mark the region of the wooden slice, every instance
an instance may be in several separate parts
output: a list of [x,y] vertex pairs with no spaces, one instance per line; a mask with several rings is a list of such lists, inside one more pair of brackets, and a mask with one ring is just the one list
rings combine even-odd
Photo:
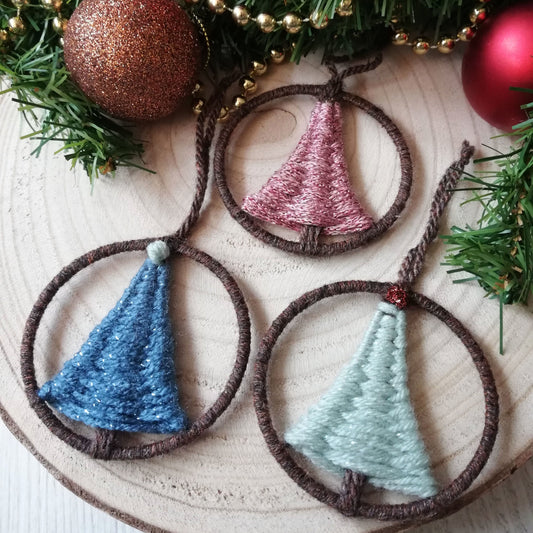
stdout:
[[[158,174],[120,170],[116,178],[101,178],[92,190],[82,170],[71,171],[68,163],[49,146],[37,160],[29,155],[35,145],[18,138],[28,132],[8,94],[0,99],[0,159],[1,215],[0,384],[1,413],[11,430],[53,474],[79,496],[143,530],[185,532],[303,530],[360,532],[396,530],[398,525],[344,517],[299,490],[269,454],[258,427],[251,397],[251,369],[231,406],[200,440],[166,455],[145,461],[117,462],[96,461],[68,447],[48,431],[27,404],[19,369],[19,346],[25,320],[40,291],[63,266],[89,250],[113,241],[160,235],[174,231],[186,215],[194,192],[194,119],[187,110],[156,125],[144,125],[138,136],[148,140],[145,164]],[[252,361],[268,324],[295,298],[319,285],[347,279],[394,280],[402,258],[421,236],[436,183],[449,164],[456,159],[464,137],[480,147],[476,155],[488,154],[481,144],[497,133],[474,114],[463,96],[460,79],[460,55],[418,58],[407,50],[389,49],[379,70],[346,80],[346,87],[381,107],[401,128],[411,149],[415,168],[413,193],[398,223],[380,239],[359,250],[332,258],[309,258],[292,256],[254,239],[231,218],[211,183],[203,215],[189,243],[220,261],[235,276],[249,304],[253,324]],[[433,244],[417,289],[455,314],[479,341],[493,368],[501,398],[501,431],[486,469],[458,504],[465,505],[504,478],[531,455],[533,448],[532,333],[530,311],[519,306],[505,310],[505,356],[498,355],[498,302],[487,300],[476,283],[454,285],[441,265],[445,248],[438,242]],[[483,397],[472,363],[455,338],[433,318],[415,311],[409,313],[408,364],[412,399],[438,482],[443,486],[464,468],[478,443],[483,425]],[[280,339],[269,384],[276,423],[282,431],[322,395],[356,349],[378,302],[374,295],[361,295],[356,301],[347,296],[319,303],[291,324]],[[232,365],[237,341],[237,326],[231,303],[215,277],[184,257],[174,263],[171,308],[176,337],[178,377],[184,407],[193,418],[219,395]],[[83,271],[62,288],[45,314],[35,347],[37,378],[40,383],[54,374],[116,301],[143,260],[142,253],[133,252],[104,260]],[[236,196],[256,191],[287,158],[305,130],[314,100],[304,96],[273,103],[252,114],[235,132],[227,155]],[[397,188],[399,165],[392,143],[379,126],[352,107],[345,108],[345,136],[350,172],[362,204],[376,219],[387,209]],[[328,73],[315,57],[300,64],[278,66],[259,82],[264,91],[288,83],[327,81]],[[456,193],[442,221],[442,233],[454,225],[474,224],[479,214],[476,205],[461,205],[470,193]],[[493,146],[506,149],[507,139],[493,139]]]

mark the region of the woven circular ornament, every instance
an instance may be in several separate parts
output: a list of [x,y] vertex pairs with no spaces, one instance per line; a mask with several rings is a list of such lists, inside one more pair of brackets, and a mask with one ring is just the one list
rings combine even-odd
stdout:
[[[254,236],[266,243],[288,252],[313,256],[331,256],[355,249],[379,237],[391,227],[403,210],[410,195],[413,171],[410,153],[404,138],[397,126],[382,110],[363,98],[343,91],[342,82],[348,76],[374,69],[382,60],[379,56],[367,64],[350,67],[340,73],[331,65],[332,78],[324,85],[292,85],[279,88],[259,95],[235,111],[220,132],[214,155],[214,170],[217,186],[224,203],[232,217]],[[226,172],[226,151],[236,126],[254,110],[271,101],[297,95],[310,95],[318,100],[306,131],[287,163],[271,177],[259,192],[246,198],[240,207],[231,191]],[[379,123],[390,137],[399,155],[401,175],[395,199],[384,215],[376,222],[367,214],[352,190],[345,160],[342,136],[341,104],[348,104],[359,108]],[[274,234],[263,227],[262,222],[277,224],[299,232],[299,241],[289,240]],[[325,242],[322,236],[350,235],[343,239]]]
[[311,476],[297,461],[294,453],[276,430],[270,409],[267,384],[269,368],[272,358],[272,353],[284,329],[301,313],[323,299],[345,294],[362,293],[373,293],[385,297],[392,284],[367,281],[345,281],[324,286],[306,293],[293,302],[276,318],[264,337],[259,349],[255,365],[253,389],[255,408],[260,428],[271,453],[290,478],[313,497],[348,516],[358,516],[383,520],[400,520],[419,519],[441,514],[469,487],[488,461],[497,434],[498,424],[498,396],[494,379],[489,365],[480,347],[466,328],[448,312],[434,301],[416,292],[408,292],[409,306],[421,308],[443,322],[461,341],[470,355],[480,377],[485,399],[485,423],[479,444],[466,468],[452,481],[432,496],[401,504],[380,504],[364,502],[361,495],[364,477],[346,469],[341,492],[336,492]]
[[[492,372],[483,352],[468,330],[452,315],[434,301],[412,290],[411,286],[421,271],[428,245],[438,234],[438,221],[456,183],[473,150],[465,143],[460,159],[450,167],[440,183],[432,204],[430,219],[420,243],[408,253],[402,264],[396,284],[357,280],[333,283],[308,292],[295,300],[276,318],[262,339],[255,365],[253,391],[255,408],[260,428],[271,453],[288,475],[310,495],[347,516],[357,516],[382,520],[417,520],[443,514],[472,483],[488,461],[497,435],[499,410],[497,390]],[[461,473],[445,487],[439,489],[431,471],[431,462],[425,448],[411,403],[407,381],[406,338],[408,311],[410,307],[417,307],[431,314],[447,326],[467,350],[479,374],[485,400],[485,422],[478,446],[472,458]],[[285,329],[296,317],[319,301],[340,295],[370,293],[380,295],[382,299],[354,357],[340,372],[334,383],[297,423],[286,431],[283,437],[278,434],[270,411],[268,389],[268,374],[274,348]],[[417,496],[416,500],[398,504],[381,504],[365,501],[363,491],[367,483],[381,489]],[[298,454],[305,457],[315,465],[341,477],[342,485],[339,492],[325,486],[298,463]]]
[[[225,90],[234,80],[230,77],[220,83],[219,92],[213,96],[198,119],[196,134],[196,161],[197,177],[196,190],[188,216],[176,232],[165,236],[112,243],[86,253],[62,269],[42,291],[26,322],[21,349],[21,371],[26,394],[31,405],[48,429],[73,448],[99,459],[133,459],[154,457],[190,443],[211,426],[231,403],[241,383],[248,361],[250,346],[250,321],[247,306],[240,288],[226,269],[209,255],[187,244],[186,239],[199,218],[208,180],[209,150]],[[235,310],[238,333],[236,355],[228,380],[216,400],[197,419],[190,421],[180,404],[174,364],[174,343],[169,311],[170,256],[187,257],[211,271],[223,285]],[[115,306],[93,330],[84,344],[53,378],[43,384],[38,384],[35,369],[35,339],[45,311],[59,290],[80,271],[99,260],[118,254],[146,249],[149,255]],[[168,436],[145,444],[127,445],[127,433],[163,434]],[[85,431],[76,431],[73,424],[66,424],[58,414],[95,429],[94,435],[88,438]]]
[[248,361],[250,338],[250,326],[247,307],[242,294],[236,282],[224,267],[209,255],[189,246],[182,242],[170,245],[171,253],[185,256],[207,268],[220,280],[227,292],[235,309],[239,332],[239,336],[236,357],[230,376],[223,390],[212,405],[186,429],[163,439],[146,444],[135,446],[118,446],[110,436],[110,431],[97,429],[93,440],[73,430],[62,422],[39,395],[39,386],[36,379],[34,361],[34,343],[38,328],[45,310],[59,289],[81,270],[99,260],[120,253],[142,250],[150,243],[150,238],[113,244],[96,249],[80,257],[64,268],[45,288],[33,308],[27,322],[22,343],[21,360],[22,374],[27,396],[36,413],[56,436],[78,450],[99,459],[135,459],[151,457],[165,453],[187,444],[199,436],[216,421],[229,405],[241,383]]

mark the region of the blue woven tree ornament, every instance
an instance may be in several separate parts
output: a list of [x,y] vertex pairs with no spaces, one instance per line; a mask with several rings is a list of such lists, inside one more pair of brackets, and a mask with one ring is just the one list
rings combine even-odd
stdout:
[[383,301],[379,305],[376,313],[354,358],[341,372],[331,388],[285,436],[285,441],[316,464],[341,475],[347,470],[364,474],[373,486],[424,497],[432,496],[438,491],[430,470],[429,460],[418,429],[407,386],[407,367],[405,358],[406,342],[406,323],[405,312],[391,303]]
[[174,344],[170,320],[168,314],[169,282],[169,267],[165,260],[169,255],[168,246],[162,241],[155,241],[147,247],[148,257],[116,305],[93,331],[80,349],[54,378],[43,385],[38,395],[56,409],[70,418],[98,428],[131,432],[172,433],[186,429],[187,423],[186,415],[179,404],[174,362]]

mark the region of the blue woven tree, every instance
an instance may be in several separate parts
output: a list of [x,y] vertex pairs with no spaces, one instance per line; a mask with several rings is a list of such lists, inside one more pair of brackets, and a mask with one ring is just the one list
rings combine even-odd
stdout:
[[117,304],[93,331],[80,349],[54,378],[43,385],[38,395],[56,409],[70,418],[98,428],[133,432],[172,433],[185,429],[187,424],[186,416],[178,401],[178,392],[175,376],[173,335],[168,314],[169,268],[165,260],[169,254],[168,246],[160,240],[148,245],[148,257]]
[[423,497],[434,495],[438,491],[430,470],[428,457],[419,433],[407,386],[407,369],[405,357],[406,341],[405,335],[406,323],[405,312],[394,305],[385,301],[380,304],[359,349],[350,363],[343,369],[331,388],[285,436],[286,441],[316,464],[341,475],[347,470],[364,474],[369,482],[374,486]]

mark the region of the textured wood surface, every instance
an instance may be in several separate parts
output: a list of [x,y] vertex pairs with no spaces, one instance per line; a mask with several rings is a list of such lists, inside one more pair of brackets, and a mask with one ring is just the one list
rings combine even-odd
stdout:
[[[128,519],[142,521],[144,528],[189,531],[303,529],[374,532],[384,524],[346,519],[323,507],[294,486],[268,454],[256,423],[250,393],[251,371],[230,409],[200,441],[166,456],[145,462],[115,463],[95,462],[69,449],[50,434],[27,407],[18,372],[18,347],[25,319],[40,290],[63,265],[84,252],[108,242],[169,232],[180,224],[191,200],[194,183],[192,144],[193,120],[186,112],[155,126],[145,126],[140,134],[149,141],[145,162],[159,173],[153,177],[138,171],[121,172],[116,180],[102,179],[91,192],[82,171],[70,172],[67,164],[50,149],[37,160],[30,157],[31,145],[18,139],[24,131],[14,105],[4,96],[0,101],[0,155],[1,241],[0,403],[26,444],[74,491]],[[460,88],[460,56],[417,58],[403,50],[389,50],[383,66],[346,84],[385,110],[404,132],[415,161],[415,186],[407,211],[389,234],[364,249],[336,258],[308,259],[289,256],[254,240],[229,217],[212,186],[192,243],[216,257],[235,275],[249,303],[254,326],[252,356],[265,328],[293,298],[324,283],[346,279],[393,280],[401,259],[420,237],[436,181],[458,153],[463,137],[478,145],[496,133],[471,112]],[[506,356],[497,355],[498,305],[485,299],[476,284],[455,286],[439,265],[444,250],[440,243],[433,246],[417,289],[456,313],[480,341],[494,369],[502,399],[501,434],[488,467],[466,498],[474,499],[529,456],[533,434],[531,422],[533,362],[529,356],[533,342],[528,309],[505,310]],[[464,350],[442,325],[418,312],[412,312],[408,360],[413,401],[439,482],[444,484],[465,467],[479,438],[483,413],[479,382]],[[271,387],[276,422],[283,429],[321,395],[356,348],[377,302],[371,295],[352,298],[344,297],[317,305],[290,328],[283,337],[272,368]],[[192,417],[214,399],[226,379],[234,354],[237,330],[230,304],[217,280],[184,259],[174,265],[172,312],[177,336],[177,361],[181,391]],[[141,254],[129,254],[107,260],[81,273],[59,293],[46,315],[37,339],[36,362],[40,382],[53,374],[115,302],[142,260]],[[257,189],[287,157],[303,132],[313,103],[306,97],[276,102],[254,114],[239,130],[229,151],[229,181],[237,196]],[[391,142],[371,120],[347,107],[345,114],[345,135],[349,149],[349,164],[359,196],[375,216],[385,211],[391,200],[398,177],[398,165]],[[264,89],[295,81],[326,81],[326,71],[311,60],[296,68],[284,65],[260,82]],[[506,502],[505,529],[525,530],[529,512],[520,506],[532,480],[525,471],[512,490],[521,495]],[[476,209],[460,206],[468,193],[458,193],[443,220],[443,228],[475,222]],[[486,508],[499,514],[502,496],[495,492],[493,507],[488,494],[476,513],[461,512],[465,523],[484,530]],[[46,476],[33,473],[25,501]],[[2,510],[13,506],[13,495],[8,491]],[[69,504],[59,508],[68,524]],[[494,146],[506,146],[506,141],[494,140]]]
[[[72,533],[78,531],[85,533],[132,533],[139,531],[86,503],[57,482],[43,466],[0,424],[0,441],[3,451],[0,455],[0,531],[12,533]],[[489,490],[473,503],[449,517],[414,529],[418,533],[500,533],[504,531],[510,533],[527,533],[531,531],[533,522],[533,511],[531,504],[533,489],[533,462],[529,461],[512,476],[496,488]],[[243,527],[233,527],[227,531],[249,531]],[[314,531],[310,523],[309,530]]]

